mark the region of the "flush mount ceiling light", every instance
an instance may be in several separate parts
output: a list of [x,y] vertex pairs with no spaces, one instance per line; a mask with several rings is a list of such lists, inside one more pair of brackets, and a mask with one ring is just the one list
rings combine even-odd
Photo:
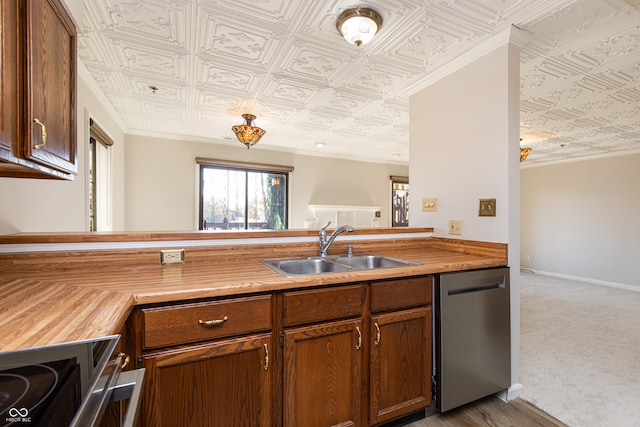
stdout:
[[253,122],[256,118],[256,116],[251,114],[243,114],[242,116],[245,120],[245,124],[233,126],[232,129],[236,136],[239,141],[247,146],[248,149],[259,142],[261,137],[267,132],[261,128],[253,126]]
[[344,37],[346,41],[356,46],[360,46],[369,42],[377,32],[382,24],[382,17],[374,10],[367,8],[354,8],[345,10],[338,18],[336,22],[336,26],[339,33]]

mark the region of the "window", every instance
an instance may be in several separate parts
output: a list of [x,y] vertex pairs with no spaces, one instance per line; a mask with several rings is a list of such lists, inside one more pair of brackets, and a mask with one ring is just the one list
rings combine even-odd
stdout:
[[409,184],[408,177],[391,176],[392,188],[392,227],[408,227],[409,223]]
[[112,231],[112,203],[111,180],[112,163],[111,148],[115,142],[93,119],[89,119],[89,127],[90,139],[89,137],[88,167],[89,231]]
[[285,166],[244,163],[199,158],[195,160],[200,166],[199,228],[203,230],[283,229],[288,228],[288,188],[289,174],[294,168]]

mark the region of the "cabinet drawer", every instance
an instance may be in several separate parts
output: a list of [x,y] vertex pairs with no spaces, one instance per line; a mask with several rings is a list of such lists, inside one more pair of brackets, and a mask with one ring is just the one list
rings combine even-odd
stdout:
[[422,306],[431,304],[432,298],[432,276],[406,279],[383,281],[372,283],[371,288],[371,308],[372,312],[380,312]]
[[143,339],[143,346],[147,349],[181,344],[185,343],[243,334],[271,329],[271,295],[264,296],[239,298],[234,299],[154,308],[142,309]]
[[284,293],[284,326],[318,322],[343,318],[359,316],[362,311],[362,305],[365,289],[363,285],[350,285],[329,288],[290,292]]

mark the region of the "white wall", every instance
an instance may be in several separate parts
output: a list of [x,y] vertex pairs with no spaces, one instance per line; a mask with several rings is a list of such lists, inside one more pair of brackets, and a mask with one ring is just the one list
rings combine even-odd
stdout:
[[[509,124],[509,73],[517,71],[509,69],[508,47],[504,46],[432,85],[421,92],[411,97],[410,112],[410,177],[412,202],[410,206],[411,226],[434,226],[434,236],[508,243],[509,191],[512,185],[509,179],[508,156],[518,144],[518,135],[512,136]],[[478,217],[478,206],[480,198],[496,198],[496,217]],[[421,199],[437,197],[437,212],[421,212]],[[462,220],[462,236],[450,236],[448,230],[448,221],[453,219]]]
[[7,234],[19,232],[80,232],[88,230],[87,177],[87,170],[88,118],[93,117],[110,135],[114,140],[113,153],[114,171],[113,192],[114,190],[113,218],[115,230],[122,229],[124,225],[124,177],[122,171],[124,160],[124,136],[120,128],[113,120],[91,87],[92,79],[80,64],[79,69],[77,98],[78,174],[73,181],[63,181],[32,179],[0,178],[0,234]]
[[[520,307],[519,268],[519,84],[519,47],[507,41],[492,50],[488,48],[483,55],[414,95],[410,98],[410,176],[412,199],[410,207],[410,226],[434,226],[434,236],[508,243],[509,249],[508,262],[511,268],[511,328],[512,388],[516,396],[522,388],[519,384]],[[496,198],[497,215],[493,217],[478,217],[478,207],[480,198]],[[437,212],[421,212],[421,198],[438,198]],[[462,220],[462,235],[448,235],[448,221],[452,219]]]
[[523,168],[521,172],[521,216],[522,228],[521,259],[522,267],[549,273],[574,277],[607,284],[640,286],[640,276],[636,269],[640,257],[640,154],[633,154],[539,167]]
[[394,165],[317,157],[253,148],[248,150],[239,144],[235,146],[218,145],[209,143],[177,141],[143,136],[127,135],[126,140],[126,229],[138,231],[159,230],[190,230],[196,227],[198,194],[196,157],[283,165],[295,167],[290,179],[290,209],[289,228],[304,228],[304,220],[312,216],[312,212],[307,206],[311,204],[341,204],[355,206],[381,206],[381,226],[390,225],[390,175],[408,175],[408,167],[404,165]]

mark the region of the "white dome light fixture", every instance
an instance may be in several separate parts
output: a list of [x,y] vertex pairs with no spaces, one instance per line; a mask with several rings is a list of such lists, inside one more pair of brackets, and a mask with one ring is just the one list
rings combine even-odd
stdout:
[[382,17],[374,10],[367,8],[352,8],[344,11],[338,18],[336,22],[336,27],[339,33],[344,37],[346,41],[358,47],[369,42],[378,31],[382,24]]

